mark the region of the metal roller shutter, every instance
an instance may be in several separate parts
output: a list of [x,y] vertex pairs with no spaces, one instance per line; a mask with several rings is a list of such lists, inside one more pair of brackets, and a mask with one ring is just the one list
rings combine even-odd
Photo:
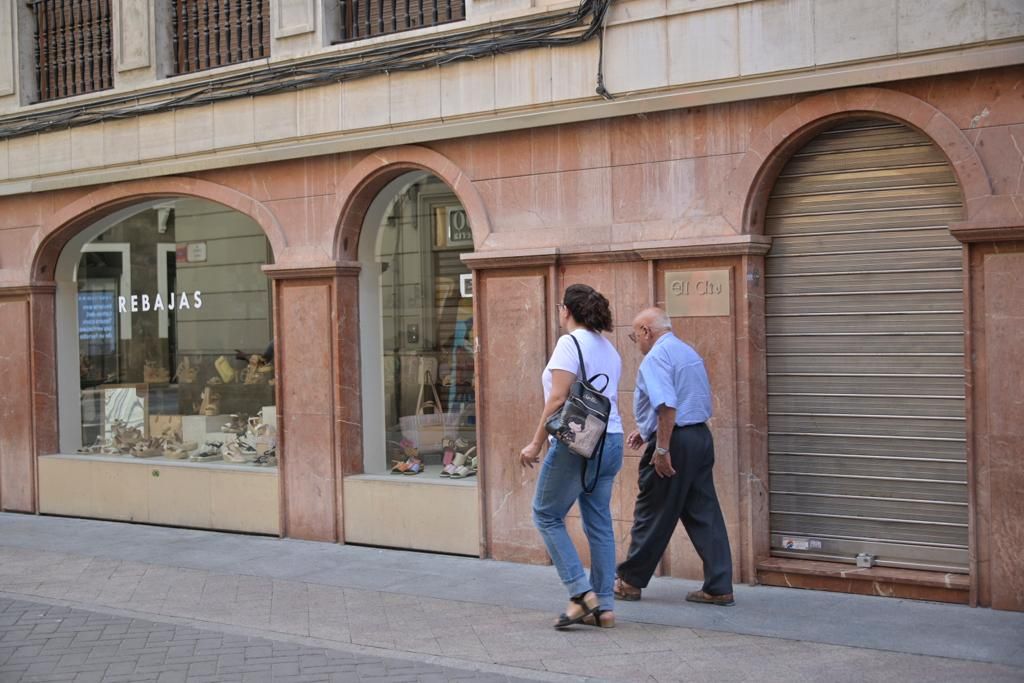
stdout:
[[939,150],[921,134],[899,124],[875,119],[845,123],[816,137],[788,162],[776,183],[766,212],[766,231],[774,240],[766,261],[766,303],[771,546],[773,555],[852,562],[860,552],[876,556],[877,565],[966,573],[968,565],[968,520],[965,445],[962,252],[947,226],[961,217],[961,195],[951,168]]

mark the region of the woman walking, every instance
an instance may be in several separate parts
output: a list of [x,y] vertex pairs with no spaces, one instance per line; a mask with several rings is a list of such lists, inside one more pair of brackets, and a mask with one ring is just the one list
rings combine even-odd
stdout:
[[[559,325],[568,333],[560,337],[542,375],[545,403],[532,441],[520,451],[520,464],[531,468],[539,462],[542,449],[548,447],[538,478],[533,505],[533,518],[570,598],[569,605],[553,626],[561,628],[584,622],[604,627],[614,627],[614,599],[613,590],[616,557],[610,503],[614,478],[622,466],[623,448],[623,429],[617,406],[617,393],[622,361],[615,347],[600,333],[612,330],[612,318],[608,300],[590,286],[575,284],[566,289],[562,303],[558,305]],[[611,408],[603,450],[587,461],[560,442],[549,438],[544,428],[548,418],[561,409],[580,370],[580,354],[588,375],[606,374],[609,381],[601,392],[611,400]],[[584,530],[590,547],[591,573],[587,576],[565,525],[565,518],[574,502],[578,502]],[[580,478],[586,479],[586,492]]]

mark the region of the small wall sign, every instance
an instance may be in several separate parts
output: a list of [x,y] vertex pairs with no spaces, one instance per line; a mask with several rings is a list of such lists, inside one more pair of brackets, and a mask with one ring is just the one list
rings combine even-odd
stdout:
[[468,244],[472,244],[472,232],[470,228],[465,210],[460,207],[447,207],[447,242],[449,246]]
[[191,263],[207,261],[207,244],[204,240],[203,242],[194,242],[188,243],[186,255],[187,257],[187,262]]
[[731,311],[730,269],[717,270],[700,270],[666,271],[665,279],[666,312],[673,317],[692,317],[729,316]]

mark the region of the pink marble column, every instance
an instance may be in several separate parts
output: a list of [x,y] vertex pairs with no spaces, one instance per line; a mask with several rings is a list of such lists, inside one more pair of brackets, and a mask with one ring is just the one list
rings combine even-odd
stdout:
[[299,268],[272,266],[265,269],[274,280],[275,358],[278,379],[277,400],[281,461],[281,527],[283,536],[322,541],[343,541],[341,482],[344,475],[358,469],[362,454],[359,399],[357,264],[342,266]]
[[987,531],[983,546],[987,551],[983,567],[987,567],[982,595],[997,609],[1024,610],[1024,498],[1020,495],[1024,488],[1024,399],[1020,393],[1024,383],[1024,366],[1021,362],[1021,340],[1024,335],[1024,243],[1010,243],[984,255],[982,260],[983,316],[974,319],[983,325],[984,333],[977,343],[980,361],[974,369],[976,375],[984,375],[984,393],[976,390],[975,405],[979,414],[976,419],[977,438],[987,457],[987,472],[978,477],[978,515],[982,520],[981,527]]
[[481,441],[480,468],[487,553],[494,559],[520,562],[547,563],[547,554],[532,522],[531,506],[537,471],[520,467],[516,455],[530,437],[543,404],[540,376],[547,359],[547,269],[529,269],[509,274],[478,270],[477,296],[479,300],[480,322],[478,330],[480,349],[478,387],[478,399]]
[[0,348],[0,370],[6,389],[0,392],[0,419],[3,423],[3,436],[0,440],[0,511],[36,512],[35,490],[33,430],[33,380],[31,372],[31,315],[30,301],[26,293],[0,292],[0,329],[4,330],[4,342]]

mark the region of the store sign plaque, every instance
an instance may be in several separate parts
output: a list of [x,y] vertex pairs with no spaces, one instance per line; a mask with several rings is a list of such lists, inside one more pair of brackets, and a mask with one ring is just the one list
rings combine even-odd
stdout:
[[665,273],[666,312],[672,317],[728,316],[731,312],[730,270],[726,269],[717,270],[697,270],[669,271]]

